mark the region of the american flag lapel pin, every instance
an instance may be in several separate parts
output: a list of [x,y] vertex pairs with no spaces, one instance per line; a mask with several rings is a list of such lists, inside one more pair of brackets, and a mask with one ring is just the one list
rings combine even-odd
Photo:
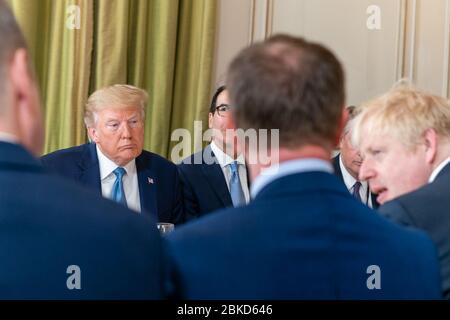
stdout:
[[149,177],[148,178],[148,184],[154,184],[154,182],[153,178]]

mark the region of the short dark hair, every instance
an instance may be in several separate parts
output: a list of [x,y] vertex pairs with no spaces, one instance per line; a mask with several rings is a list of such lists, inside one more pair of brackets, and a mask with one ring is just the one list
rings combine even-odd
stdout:
[[313,144],[332,148],[337,139],[337,132],[345,101],[344,71],[339,61],[331,51],[321,45],[299,38],[286,35],[276,35],[263,42],[255,44],[243,50],[233,61],[228,69],[227,84],[234,110],[236,126],[245,130],[250,128],[259,129],[279,129],[280,137],[279,146],[291,148],[297,147],[307,144]]
[[211,102],[211,103],[210,107],[209,112],[214,114],[216,110],[216,106],[218,97],[220,94],[221,93],[226,90],[226,86],[225,85],[221,85],[223,86],[218,87],[213,95]]

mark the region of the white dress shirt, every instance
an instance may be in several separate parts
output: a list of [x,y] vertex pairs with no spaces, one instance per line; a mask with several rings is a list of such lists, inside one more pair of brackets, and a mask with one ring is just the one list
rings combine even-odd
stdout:
[[[123,177],[123,186],[128,207],[129,208],[137,212],[141,212],[139,188],[137,172],[134,159],[123,167],[127,173]],[[98,146],[96,146],[99,164],[102,194],[106,198],[111,199],[112,190],[116,177],[113,172],[118,166],[101,152]]]
[[[344,182],[349,192],[353,194],[353,190],[355,182],[357,181],[348,171],[344,165],[341,156],[339,156],[339,163]],[[372,197],[370,196],[370,192],[367,181],[360,181],[361,185],[359,192],[362,202],[367,205],[371,208],[373,208],[372,201]]]
[[229,182],[231,177],[231,169],[229,165],[230,164],[235,161],[239,164],[239,176],[241,184],[242,189],[245,197],[246,203],[248,203],[250,199],[250,194],[248,186],[247,177],[247,172],[244,158],[242,154],[239,155],[236,160],[231,157],[225,153],[213,142],[210,143],[211,149],[215,156],[218,162],[221,167],[223,173],[227,184],[228,190],[230,190]]
[[321,172],[325,172],[333,174],[333,168],[330,162],[321,159],[315,158],[303,158],[305,159],[292,160],[286,161],[270,167],[261,172],[258,176],[253,182],[251,188],[251,192],[252,198],[255,198],[260,191],[267,185],[275,180],[285,176],[305,172],[311,172],[316,171]]
[[442,162],[433,170],[431,176],[430,174],[429,181],[427,182],[432,183],[434,181],[437,176],[442,170],[450,161],[450,157],[447,158],[447,159]]
[[9,133],[3,132],[0,131],[0,141],[10,143],[17,144],[19,143],[19,139],[16,136]]

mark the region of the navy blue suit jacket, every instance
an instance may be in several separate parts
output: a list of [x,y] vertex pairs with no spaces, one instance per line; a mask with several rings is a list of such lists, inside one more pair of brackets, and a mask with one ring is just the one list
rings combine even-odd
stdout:
[[438,249],[441,271],[443,293],[446,299],[450,299],[450,199],[450,164],[447,164],[437,176],[433,183],[428,184],[417,190],[404,195],[386,203],[379,208],[380,213],[401,224],[421,229],[427,232],[434,241]]
[[[341,181],[345,184],[340,166],[339,161],[340,155],[338,155],[332,159],[332,162],[335,174],[339,177]],[[376,201],[377,195],[371,192],[370,195],[373,209],[377,209],[379,206],[379,204],[377,200]]]
[[[153,153],[144,150],[136,159],[136,167],[137,171],[139,188],[141,209],[142,213],[153,215],[162,222],[180,223],[184,221],[184,217],[182,201],[181,187],[177,170],[175,165],[162,157]],[[101,195],[101,187],[99,163],[95,143],[82,144],[83,145],[57,151],[46,155],[41,158],[42,164],[50,170],[63,176],[79,182],[83,185],[91,188]]]
[[[308,172],[284,176],[265,186],[250,204],[243,207],[227,209],[207,216],[180,227],[167,237],[168,252],[171,257],[171,270],[176,297],[191,299],[366,299],[441,298],[440,281],[436,250],[431,240],[423,233],[406,229],[391,222],[354,199],[335,175],[321,172]],[[379,266],[381,289],[368,289],[367,282],[372,285],[373,265]]]
[[209,144],[205,149],[196,153],[185,159],[178,165],[178,169],[180,177],[183,193],[183,201],[187,220],[199,217],[211,212],[224,208],[233,206],[229,190],[221,167],[211,149]]
[[[88,191],[72,182],[53,175],[47,174],[41,164],[19,145],[0,142],[0,299],[156,299],[163,298],[163,273],[161,241],[153,220],[136,214],[125,208]],[[74,289],[69,290],[67,286],[68,277],[76,275],[68,267],[76,264],[80,269],[80,279],[81,290]]]

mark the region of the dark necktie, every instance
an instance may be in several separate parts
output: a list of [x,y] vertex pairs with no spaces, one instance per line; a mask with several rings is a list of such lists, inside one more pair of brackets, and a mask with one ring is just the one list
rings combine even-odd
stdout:
[[357,180],[353,186],[353,189],[352,194],[355,198],[361,202],[362,202],[362,200],[360,194],[361,182],[358,181]]

